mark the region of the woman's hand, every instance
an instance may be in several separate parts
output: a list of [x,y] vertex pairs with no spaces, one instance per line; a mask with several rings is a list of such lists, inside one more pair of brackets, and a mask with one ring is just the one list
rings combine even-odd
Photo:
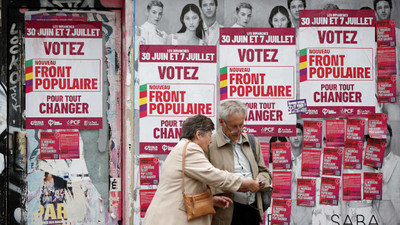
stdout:
[[213,196],[213,204],[215,207],[219,207],[225,209],[229,207],[229,204],[233,204],[232,198],[231,200],[229,197],[223,196]]

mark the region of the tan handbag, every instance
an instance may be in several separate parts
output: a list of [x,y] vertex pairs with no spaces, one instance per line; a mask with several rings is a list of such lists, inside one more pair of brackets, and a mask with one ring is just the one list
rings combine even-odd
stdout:
[[186,150],[188,145],[190,142],[189,140],[185,145],[183,150],[182,159],[182,192],[185,205],[186,206],[187,216],[188,221],[192,220],[196,218],[210,214],[215,214],[216,212],[214,209],[212,201],[212,196],[210,188],[209,188],[207,184],[207,190],[199,194],[185,194],[184,179],[184,174],[185,168],[184,170],[185,160]]

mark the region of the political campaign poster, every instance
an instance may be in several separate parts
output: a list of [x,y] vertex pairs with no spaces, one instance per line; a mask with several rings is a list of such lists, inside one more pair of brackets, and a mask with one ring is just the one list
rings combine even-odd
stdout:
[[158,157],[152,157],[150,158],[140,158],[139,162],[140,172],[140,185],[158,185],[159,181],[159,161]]
[[377,46],[380,47],[395,47],[396,45],[396,38],[395,25],[395,21],[394,19],[392,20],[382,20],[376,21],[376,32]]
[[291,200],[279,199],[273,199],[272,208],[272,213],[271,224],[290,224],[291,214],[291,208],[292,202]]
[[79,159],[80,155],[79,154],[79,133],[78,131],[74,131],[68,132],[64,131],[66,132],[59,132],[60,140],[59,138],[60,144],[60,158],[63,159]]
[[315,206],[316,200],[316,179],[310,179],[300,178],[298,179],[297,180],[297,206],[306,206],[310,207]]
[[393,103],[397,102],[397,94],[396,96],[397,90],[397,85],[396,87],[397,81],[397,76],[378,76],[377,79],[377,94],[378,102],[381,103]]
[[361,199],[361,174],[356,173],[356,174],[349,173],[347,174],[343,174],[342,178],[343,186],[342,191],[343,189],[343,201],[360,201]]
[[342,147],[344,146],[345,138],[345,120],[326,120],[326,146],[329,147]]
[[296,99],[296,87],[295,83],[296,63],[296,57],[292,53],[296,51],[296,45],[295,28],[289,28],[273,29],[271,28],[220,28],[220,100],[238,100],[243,101],[249,109],[245,125],[244,131],[259,136],[295,136],[296,130],[296,114],[290,114],[288,108],[288,101]]
[[369,173],[365,172],[364,174],[363,187],[363,199],[366,200],[382,200],[382,190],[383,174],[381,173]]
[[375,139],[368,139],[366,148],[364,156],[364,161],[363,165],[366,165],[372,167],[378,168],[382,168],[382,165],[384,157],[386,141],[385,140]]
[[339,176],[341,175],[342,163],[342,156],[343,150],[339,148],[324,148],[323,159],[322,171],[322,175],[328,175]]
[[346,140],[344,149],[343,168],[346,169],[362,169],[362,162],[363,142],[347,141]]
[[374,113],[368,115],[368,133],[371,138],[380,139],[386,139],[388,134],[387,125],[387,113]]
[[365,119],[362,119],[348,118],[346,122],[346,141],[357,141],[364,142],[365,123]]
[[338,205],[339,196],[340,182],[340,178],[327,177],[323,177],[321,178],[320,197],[320,204],[327,205]]
[[396,52],[396,48],[394,47],[380,47],[382,48],[377,48],[377,65],[378,77],[382,75],[396,75],[397,71],[396,62],[396,56],[397,58]]
[[59,159],[60,150],[59,143],[59,133],[55,132],[41,132],[40,135],[40,159]]
[[180,139],[182,124],[186,118],[197,114],[201,114],[211,118],[216,124],[216,70],[217,72],[216,63],[217,58],[215,46],[179,46],[157,45],[140,45],[139,63],[140,85],[139,101],[140,145],[140,154],[168,154]]
[[301,172],[301,176],[306,177],[320,177],[321,154],[321,151],[319,150],[303,149],[302,158]]
[[271,143],[272,156],[273,164],[273,169],[291,169],[292,167],[291,154],[291,146],[289,142],[273,142],[275,143]]
[[26,117],[26,129],[101,129],[103,113],[102,95],[103,57],[102,23],[98,21],[94,22],[82,21],[25,21],[25,67]]
[[306,148],[321,148],[322,144],[322,128],[323,122],[321,121],[304,120],[303,123],[303,132],[304,130],[303,137],[303,147]]
[[146,212],[155,194],[156,190],[157,189],[143,189],[139,191],[140,199],[140,216],[141,218],[145,217]]
[[272,185],[273,189],[272,194],[272,198],[276,198],[289,199],[291,198],[291,182],[292,172],[290,171],[273,171],[272,174]]
[[377,106],[376,96],[370,94],[372,90],[376,90],[375,83],[375,56],[376,52],[375,33],[375,12],[371,10],[300,10],[299,38],[300,64],[300,98],[307,100],[307,112],[301,114],[301,118],[330,118],[345,117],[367,117],[368,113],[374,113]]

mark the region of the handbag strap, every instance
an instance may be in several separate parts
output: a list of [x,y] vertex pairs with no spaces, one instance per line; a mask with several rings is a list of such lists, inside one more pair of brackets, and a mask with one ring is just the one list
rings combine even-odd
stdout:
[[254,155],[254,157],[257,163],[258,163],[258,159],[256,151],[255,140],[255,138],[253,134],[249,134],[249,133],[247,134],[249,143],[251,148]]
[[185,194],[184,180],[185,164],[185,159],[186,151],[188,144],[192,141],[188,141],[184,146],[183,152],[182,155],[182,193]]

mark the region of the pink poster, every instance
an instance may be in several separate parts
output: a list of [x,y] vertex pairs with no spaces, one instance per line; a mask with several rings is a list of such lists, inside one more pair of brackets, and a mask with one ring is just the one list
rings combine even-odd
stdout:
[[264,162],[267,168],[268,166],[269,168],[270,149],[270,143],[266,142],[260,142],[260,145],[263,156]]
[[304,122],[303,120],[303,148],[321,148],[322,144],[322,126],[323,122],[321,121],[309,121],[305,120]]
[[290,224],[290,218],[292,201],[290,200],[277,199],[273,199],[272,210],[272,212],[271,225],[283,225]]
[[387,114],[385,113],[372,113],[368,115],[368,131],[369,135],[371,138],[380,139],[386,139],[387,137]]
[[363,193],[363,199],[366,200],[382,200],[382,184],[383,174],[381,173],[364,173]]
[[344,169],[362,169],[362,156],[363,146],[363,142],[358,142],[346,141],[345,143],[344,154],[343,165]]
[[326,146],[329,147],[344,147],[345,127],[345,120],[326,120]]
[[373,167],[381,168],[382,166],[384,156],[386,141],[384,140],[372,139],[368,139],[367,142],[364,159],[364,165],[370,166]]
[[377,46],[380,47],[395,47],[396,45],[396,39],[395,24],[395,20],[378,20],[380,21],[376,21],[376,30]]
[[377,92],[378,102],[381,103],[393,103],[397,101],[397,94],[396,96],[397,90],[397,85],[396,87],[397,80],[397,76],[378,76],[377,79]]
[[290,199],[291,197],[291,180],[292,172],[290,171],[273,171],[273,178],[272,182],[273,188],[272,198],[277,198]]
[[302,159],[301,176],[310,177],[320,177],[320,169],[321,155],[321,151],[319,150],[303,149],[302,155]]
[[59,145],[59,133],[57,132],[41,132],[40,135],[40,159],[59,159],[60,150]]
[[140,216],[141,218],[145,217],[146,212],[153,198],[156,191],[156,189],[148,189],[146,190],[140,190]]
[[324,177],[321,178],[320,198],[320,204],[329,205],[338,205],[339,196],[340,182],[340,178]]
[[297,179],[297,206],[311,206],[309,207],[315,206],[316,196],[316,180],[314,179],[306,179],[301,178]]
[[339,148],[324,148],[323,163],[323,167],[322,174],[325,175],[332,175],[339,176],[341,175],[342,155],[343,151]]
[[377,48],[377,61],[378,77],[382,75],[396,75],[396,48],[394,47],[392,48]]
[[275,142],[271,144],[272,153],[273,165],[273,169],[291,169],[291,146],[290,142]]
[[343,201],[360,201],[361,199],[361,174],[343,174],[342,178],[343,180]]
[[150,158],[140,158],[140,185],[158,185],[159,181],[159,158],[157,157],[152,157]]
[[352,119],[348,118],[347,120],[346,127],[346,141],[359,141],[363,142],[364,140],[365,124],[365,120],[363,119]]
[[78,159],[80,158],[79,151],[79,132],[60,132],[60,155],[61,159]]

